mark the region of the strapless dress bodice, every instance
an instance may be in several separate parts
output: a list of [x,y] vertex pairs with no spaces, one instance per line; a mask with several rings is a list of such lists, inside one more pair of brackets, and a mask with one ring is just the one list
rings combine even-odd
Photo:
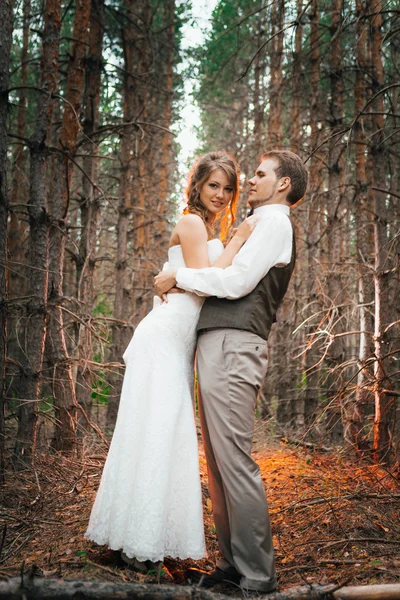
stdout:
[[[184,261],[182,249],[181,245],[176,245],[169,248],[168,253],[168,267],[173,268],[178,268],[186,266]],[[224,247],[220,239],[217,238],[207,241],[208,249],[208,253],[211,264],[218,259],[224,248]]]

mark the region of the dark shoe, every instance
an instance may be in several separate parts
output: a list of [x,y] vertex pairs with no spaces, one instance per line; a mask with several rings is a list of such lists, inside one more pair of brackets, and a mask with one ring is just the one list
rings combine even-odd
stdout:
[[192,568],[185,571],[185,576],[189,583],[202,587],[206,587],[210,588],[220,584],[232,583],[238,585],[242,576],[237,571],[233,569],[229,572],[223,571],[217,567],[212,571],[205,571],[200,569]]

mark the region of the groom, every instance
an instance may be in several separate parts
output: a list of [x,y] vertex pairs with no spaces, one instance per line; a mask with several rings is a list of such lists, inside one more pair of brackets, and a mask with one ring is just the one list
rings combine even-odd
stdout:
[[290,207],[297,203],[306,193],[308,174],[301,160],[296,154],[288,151],[271,151],[264,154],[255,175],[250,181],[249,205],[260,220],[249,239],[226,269],[214,268],[198,269],[182,268],[162,272],[155,279],[156,292],[160,296],[174,286],[208,297],[203,306],[198,325],[197,366],[200,387],[199,402],[203,441],[208,466],[209,486],[221,556],[214,571],[208,572],[190,568],[186,575],[192,581],[210,587],[227,580],[240,584],[243,589],[270,592],[276,588],[274,555],[267,503],[258,465],[250,456],[254,431],[254,409],[258,391],[267,370],[267,339],[277,311],[286,292],[295,262],[295,239],[290,217]]

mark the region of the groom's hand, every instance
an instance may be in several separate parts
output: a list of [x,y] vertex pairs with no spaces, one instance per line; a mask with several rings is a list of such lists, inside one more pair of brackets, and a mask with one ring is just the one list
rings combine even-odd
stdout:
[[[173,287],[175,292],[179,288],[175,288],[176,284],[176,269],[168,269],[163,271],[154,277],[154,285],[156,294],[164,300],[166,299],[166,295]],[[180,292],[184,292],[184,290],[179,290]]]

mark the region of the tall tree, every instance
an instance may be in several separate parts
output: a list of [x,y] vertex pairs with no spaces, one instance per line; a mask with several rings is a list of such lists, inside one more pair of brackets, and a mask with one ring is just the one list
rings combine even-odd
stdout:
[[94,307],[94,274],[99,212],[100,208],[100,195],[98,187],[98,178],[99,149],[93,137],[100,124],[99,114],[101,85],[102,59],[102,51],[104,28],[104,0],[91,0],[89,46],[85,62],[85,83],[83,121],[83,134],[86,142],[81,145],[84,155],[82,162],[83,171],[82,180],[82,195],[79,201],[81,224],[81,231],[76,273],[77,283],[77,297],[84,309],[84,322],[79,325],[77,342],[79,363],[76,380],[76,396],[78,402],[90,417],[91,403],[92,381],[91,370],[88,363],[92,360],[93,355],[91,314]]
[[318,153],[318,147],[320,139],[319,119],[320,107],[320,46],[319,7],[318,0],[312,0],[309,11],[310,27],[310,64],[309,71],[311,96],[310,101],[310,145],[311,157],[309,163],[309,189],[307,201],[307,246],[308,250],[307,263],[307,295],[304,316],[307,323],[307,349],[304,359],[304,373],[303,378],[306,383],[303,399],[303,407],[298,411],[299,415],[303,414],[311,421],[317,408],[319,395],[319,359],[316,341],[316,330],[320,321],[319,306],[319,296],[317,272],[319,259],[320,215],[321,162]]
[[[134,307],[133,320],[136,325],[145,315],[148,310],[149,288],[152,292],[149,280],[152,268],[149,255],[150,245],[149,227],[145,224],[148,219],[146,207],[147,206],[146,197],[150,184],[150,179],[147,166],[151,160],[151,133],[146,126],[142,126],[137,130],[135,145],[136,149],[137,169],[136,177],[133,183],[133,210],[135,227],[133,231],[134,259],[134,290],[133,303]],[[146,123],[151,113],[150,107],[151,101],[149,86],[149,72],[151,68],[151,42],[150,28],[151,10],[149,0],[141,0],[135,4],[135,10],[137,22],[137,30],[134,42],[136,61],[136,71],[138,80],[136,89],[135,118]]]
[[20,401],[18,427],[14,453],[16,461],[29,462],[35,444],[43,360],[47,320],[47,304],[49,221],[46,180],[49,154],[48,145],[56,94],[58,86],[58,67],[61,20],[61,0],[46,0],[42,38],[41,73],[41,88],[39,96],[35,130],[30,141],[30,168],[29,217],[29,256],[28,261],[29,285],[29,300],[26,305],[26,325],[24,351],[25,358],[21,367],[18,394]]
[[8,98],[10,54],[12,35],[12,16],[13,4],[12,0],[5,0],[0,6],[0,47],[2,51],[0,55],[0,484],[4,480],[4,406],[7,324],[7,229],[8,210],[7,173],[7,132]]
[[171,176],[173,147],[172,136],[168,129],[172,120],[172,108],[174,92],[174,76],[173,69],[175,57],[176,40],[175,27],[175,0],[168,0],[164,5],[164,15],[165,39],[163,57],[164,76],[163,81],[165,90],[161,97],[162,101],[160,124],[162,128],[160,135],[160,153],[157,157],[158,169],[158,183],[156,193],[156,211],[159,217],[153,228],[155,244],[157,251],[155,257],[158,261],[165,259],[168,240],[167,236],[168,228],[167,222],[168,212],[168,196],[171,191]]
[[55,450],[70,452],[74,447],[76,439],[77,408],[75,390],[65,337],[63,307],[63,276],[68,208],[70,197],[70,187],[73,169],[73,161],[80,127],[79,120],[82,104],[85,71],[84,67],[90,12],[90,0],[76,0],[71,51],[68,67],[63,116],[59,139],[58,151],[55,157],[55,167],[54,196],[51,205],[52,224],[50,242],[49,306],[49,331],[47,339],[46,356],[52,376],[52,391],[56,422],[52,444]]
[[291,109],[291,122],[292,126],[290,132],[290,140],[291,150],[294,152],[299,152],[301,144],[300,136],[301,128],[301,99],[303,76],[303,72],[302,60],[303,56],[302,49],[303,27],[301,18],[303,7],[303,0],[297,0],[297,12],[300,19],[297,25],[295,35],[295,45],[293,54],[292,69],[292,86]]
[[[122,35],[124,66],[122,86],[123,128],[121,128],[120,157],[121,168],[119,182],[119,193],[117,231],[117,245],[115,267],[114,321],[112,329],[112,339],[111,354],[114,361],[119,361],[122,355],[132,331],[127,325],[127,317],[131,316],[132,296],[132,287],[129,280],[128,261],[128,232],[133,209],[133,200],[135,165],[135,129],[137,84],[135,74],[135,59],[136,15],[135,9],[136,3],[132,0],[124,0],[125,19]],[[109,400],[107,414],[107,427],[113,427],[116,418],[122,381],[122,372],[117,369],[111,378],[111,396]]]
[[[25,220],[17,217],[21,210],[16,204],[26,205],[28,192],[26,169],[27,165],[27,154],[25,145],[21,142],[16,145],[13,155],[13,173],[11,191],[11,206],[9,230],[9,255],[12,265],[9,276],[10,295],[16,297],[25,295],[26,281],[22,266],[24,262],[25,242],[27,228]],[[22,141],[26,136],[26,126],[28,103],[28,64],[30,35],[31,5],[31,0],[24,0],[23,8],[22,39],[22,46],[20,56],[20,88],[18,94],[17,125],[17,134]]]
[[375,217],[374,222],[375,263],[374,268],[375,306],[375,329],[374,333],[375,351],[375,364],[374,368],[375,386],[374,451],[377,460],[387,460],[390,447],[390,418],[393,405],[393,398],[384,390],[388,388],[388,369],[389,363],[387,355],[390,349],[389,340],[390,333],[387,328],[392,320],[390,297],[390,287],[388,283],[390,260],[387,246],[388,238],[388,219],[386,201],[386,177],[385,170],[387,159],[386,145],[384,143],[384,99],[382,90],[383,84],[382,41],[382,4],[381,0],[368,1],[369,12],[371,23],[371,46],[372,92],[374,97],[373,132],[371,151],[373,160],[374,208]]
[[371,333],[373,325],[370,313],[367,308],[373,297],[370,292],[371,272],[370,266],[373,253],[372,221],[373,209],[371,202],[372,196],[368,192],[367,169],[367,162],[366,157],[367,147],[365,130],[368,126],[369,118],[362,117],[367,98],[367,75],[368,71],[367,50],[367,36],[366,5],[360,0],[356,0],[357,36],[356,53],[357,67],[355,77],[355,96],[353,133],[354,137],[355,175],[354,209],[357,237],[356,241],[358,269],[358,293],[359,315],[358,373],[354,404],[350,405],[348,420],[345,436],[350,443],[355,444],[357,450],[361,450],[365,443],[366,434],[365,421],[367,406],[369,402],[370,392],[369,388],[370,376],[367,365],[367,360],[370,354],[372,339]]
[[284,36],[283,29],[285,5],[283,0],[279,0],[272,3],[272,13],[271,18],[273,38],[270,45],[270,53],[269,78],[270,82],[269,87],[269,103],[266,144],[268,148],[280,148],[282,143],[282,98],[283,76],[282,66],[283,56],[283,44]]
[[343,154],[344,150],[342,142],[344,112],[343,107],[343,90],[344,86],[343,77],[342,40],[341,31],[343,0],[333,0],[331,7],[330,46],[330,89],[329,112],[330,135],[329,150],[328,185],[329,192],[328,201],[328,247],[329,273],[327,277],[327,283],[329,302],[329,328],[333,336],[327,356],[327,387],[330,403],[328,410],[328,427],[333,438],[340,442],[342,434],[340,406],[338,406],[339,394],[344,384],[344,371],[337,368],[345,361],[344,337],[340,335],[344,330],[343,301],[344,303],[342,266],[343,260],[342,227],[344,208],[344,185]]

